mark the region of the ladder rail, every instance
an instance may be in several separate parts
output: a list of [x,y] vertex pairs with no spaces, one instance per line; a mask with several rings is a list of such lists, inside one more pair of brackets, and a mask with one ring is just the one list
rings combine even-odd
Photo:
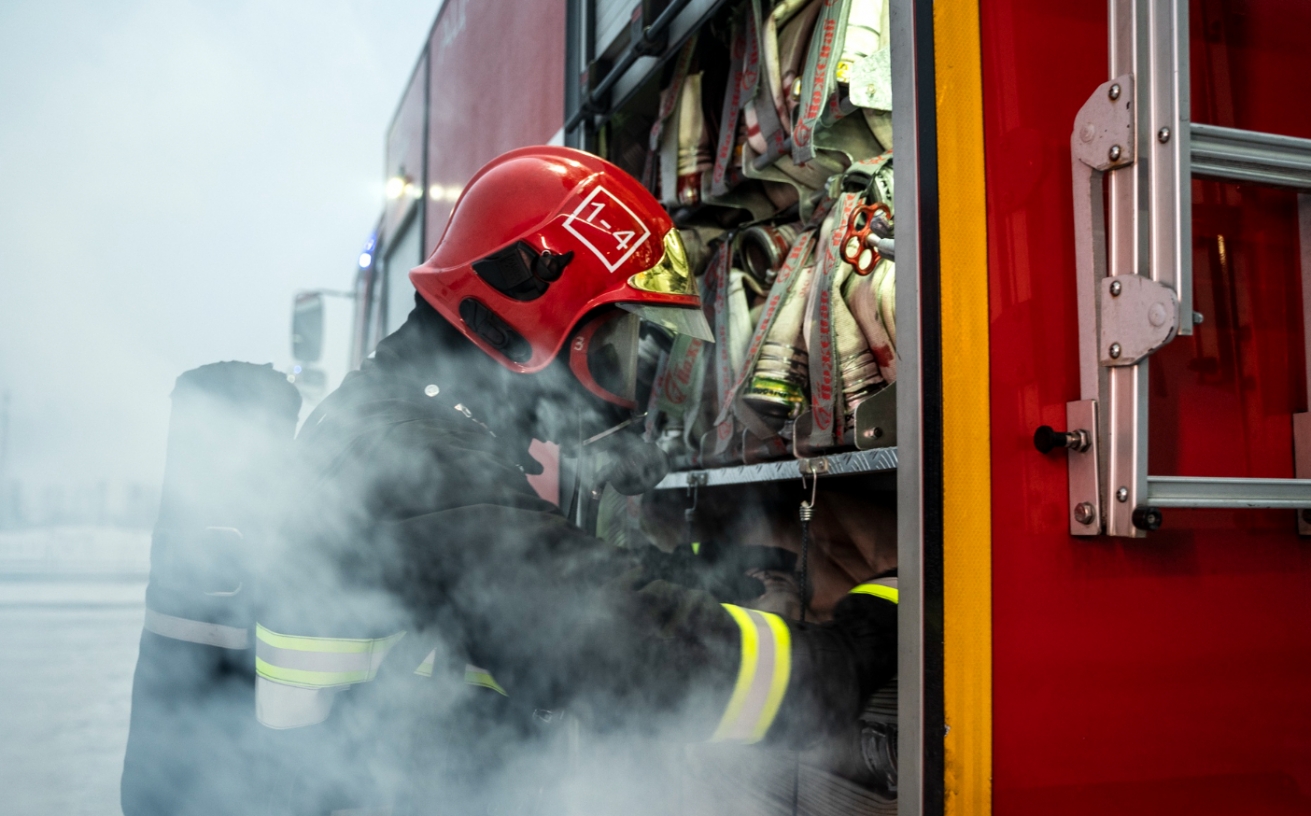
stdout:
[[1307,139],[1204,124],[1192,123],[1191,128],[1191,169],[1193,175],[1225,181],[1244,182],[1306,190],[1311,190],[1311,139]]
[[[1191,334],[1196,320],[1192,307],[1192,177],[1261,184],[1311,191],[1311,140],[1189,122],[1188,0],[1110,0],[1109,81],[1097,89],[1077,117],[1071,139],[1078,270],[1081,400],[1066,405],[1070,429],[1088,431],[1093,443],[1087,450],[1069,452],[1071,534],[1140,537],[1160,523],[1159,507],[1299,508],[1299,530],[1311,535],[1311,413],[1293,415],[1295,479],[1268,479],[1148,475],[1149,418],[1147,381],[1150,355],[1176,336]],[[1311,194],[1298,196],[1304,311],[1311,328]],[[1127,110],[1106,105],[1108,90],[1134,100]],[[1311,336],[1307,336],[1308,403],[1311,399]],[[1100,196],[1102,176],[1107,176],[1105,211]]]

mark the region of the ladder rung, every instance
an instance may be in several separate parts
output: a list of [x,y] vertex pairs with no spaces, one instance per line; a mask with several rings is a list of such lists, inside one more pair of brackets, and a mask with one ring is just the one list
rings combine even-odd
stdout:
[[1208,508],[1311,508],[1311,480],[1287,479],[1149,476],[1146,505],[1155,507]]
[[1311,140],[1204,124],[1193,123],[1190,130],[1192,171],[1194,175],[1231,181],[1248,182],[1305,189],[1311,189]]

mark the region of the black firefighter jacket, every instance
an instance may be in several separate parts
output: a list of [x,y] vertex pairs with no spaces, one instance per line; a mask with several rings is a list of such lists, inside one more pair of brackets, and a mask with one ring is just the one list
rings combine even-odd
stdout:
[[[713,596],[660,580],[661,553],[624,551],[582,532],[533,491],[520,464],[526,460],[526,437],[503,425],[490,430],[480,422],[486,399],[435,351],[449,327],[422,301],[407,323],[310,415],[297,438],[302,469],[292,476],[282,545],[271,554],[261,627],[285,635],[331,638],[382,638],[402,632],[374,679],[337,694],[329,716],[322,724],[273,733],[269,776],[275,780],[275,812],[328,812],[431,796],[434,787],[449,791],[454,783],[415,785],[415,775],[432,781],[438,765],[468,783],[504,760],[505,746],[535,739],[529,731],[561,710],[586,712],[595,728],[668,730],[690,740],[708,738],[733,688],[739,662],[739,628]],[[466,664],[487,671],[504,694],[463,684]]]

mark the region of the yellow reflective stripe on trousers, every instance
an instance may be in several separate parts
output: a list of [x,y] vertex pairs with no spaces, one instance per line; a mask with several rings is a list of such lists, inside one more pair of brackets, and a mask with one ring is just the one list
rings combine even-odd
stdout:
[[789,681],[791,666],[791,649],[790,634],[785,622],[777,615],[723,603],[724,609],[731,615],[741,630],[741,662],[734,689],[720,722],[710,740],[755,743],[763,738],[777,714]]
[[256,667],[258,676],[280,683],[314,689],[348,685],[373,680],[388,651],[406,634],[402,631],[383,638],[366,639],[346,638],[324,638],[283,635],[256,624]]
[[899,594],[895,578],[862,583],[850,590],[848,594],[865,594],[885,599],[895,604],[899,603]]

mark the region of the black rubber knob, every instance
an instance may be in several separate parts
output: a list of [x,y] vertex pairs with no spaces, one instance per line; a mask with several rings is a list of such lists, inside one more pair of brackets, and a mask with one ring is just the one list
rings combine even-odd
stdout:
[[1043,425],[1035,430],[1033,438],[1034,447],[1044,455],[1054,450],[1067,447],[1069,437],[1067,433],[1055,431],[1051,426]]
[[1138,507],[1133,512],[1131,518],[1133,525],[1140,530],[1149,531],[1155,531],[1161,527],[1163,520],[1162,512],[1158,509],[1153,507]]

